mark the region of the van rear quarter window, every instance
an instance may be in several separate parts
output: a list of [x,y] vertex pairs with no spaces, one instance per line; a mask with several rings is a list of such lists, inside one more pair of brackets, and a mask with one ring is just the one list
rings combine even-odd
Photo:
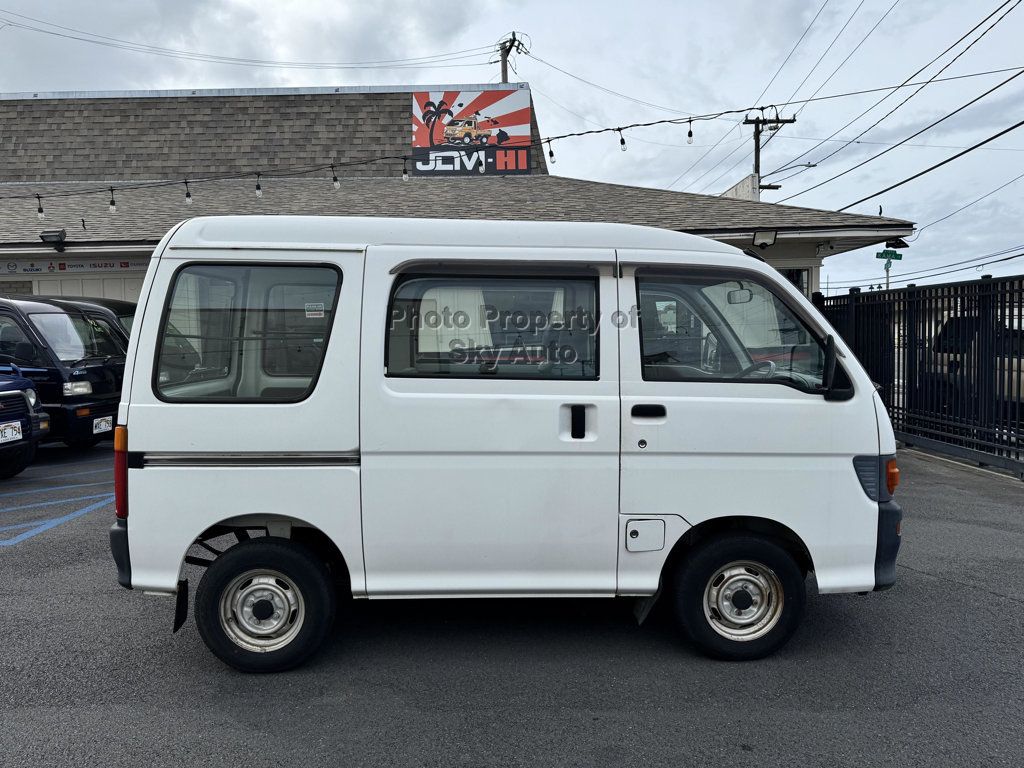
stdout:
[[181,268],[176,274],[162,325],[154,382],[156,393],[162,400],[180,402],[299,402],[311,393],[321,368],[341,283],[341,273],[333,266],[192,264]]
[[385,374],[394,377],[510,378],[525,379],[596,379],[598,375],[597,311],[597,282],[593,278],[443,276],[408,276],[395,286],[389,308]]

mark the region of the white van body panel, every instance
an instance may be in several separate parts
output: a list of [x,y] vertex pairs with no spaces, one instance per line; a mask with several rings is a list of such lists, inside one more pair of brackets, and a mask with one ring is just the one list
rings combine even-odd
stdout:
[[[361,462],[363,477],[363,538],[368,594],[372,597],[463,595],[615,595],[616,588],[619,416],[616,334],[603,332],[600,337],[601,376],[598,381],[419,378],[383,376],[388,302],[399,264],[442,262],[448,267],[529,261],[595,270],[598,277],[600,311],[615,311],[614,251],[558,248],[534,249],[370,246],[364,293],[380,299],[364,303],[362,378]],[[570,439],[568,406],[581,403],[586,409],[586,438]]]
[[[319,529],[338,546],[348,566],[354,595],[370,597],[524,595],[653,595],[673,546],[693,527],[725,517],[763,518],[786,526],[807,547],[821,592],[871,590],[879,507],[866,496],[852,469],[852,457],[896,448],[888,420],[876,407],[870,380],[836,334],[837,347],[856,394],[840,403],[781,384],[643,381],[637,324],[611,325],[611,312],[636,307],[636,268],[711,265],[756,272],[827,332],[834,333],[802,295],[770,267],[724,244],[685,234],[625,225],[273,216],[190,219],[166,236],[147,272],[129,349],[119,423],[129,428],[128,451],[143,456],[144,467],[128,470],[128,529],[132,587],[174,592],[188,547],[208,527],[234,518],[284,518]],[[297,403],[167,403],[154,393],[153,375],[167,295],[178,267],[193,262],[334,265],[343,273],[337,308],[318,383],[306,399]],[[544,267],[588,270],[598,280],[600,375],[597,380],[396,378],[384,375],[388,297],[398,274],[460,265],[487,269]],[[586,406],[586,439],[568,441],[566,406]],[[644,525],[643,547],[628,549],[631,523],[664,522],[664,545],[657,549],[660,525]],[[658,402],[666,407],[665,419],[633,419],[632,405]],[[238,466],[227,460],[234,454],[282,458],[276,465]]]
[[[622,440],[622,515],[678,514],[693,526],[722,517],[764,518],[784,525],[806,544],[812,559],[820,592],[873,588],[878,506],[866,496],[851,468],[854,456],[878,453],[877,425],[870,398],[861,396],[836,403],[789,386],[758,382],[646,381],[642,378],[639,333],[633,327],[621,329]],[[624,279],[620,283],[620,306],[637,303],[635,276],[639,264],[666,270],[707,264],[696,254],[619,250]],[[716,258],[714,265],[761,275],[786,290],[792,303],[807,302],[798,292],[763,263],[745,256]],[[632,407],[647,403],[663,404],[668,414],[660,419],[633,418]],[[858,393],[873,391],[865,377],[853,383]]]

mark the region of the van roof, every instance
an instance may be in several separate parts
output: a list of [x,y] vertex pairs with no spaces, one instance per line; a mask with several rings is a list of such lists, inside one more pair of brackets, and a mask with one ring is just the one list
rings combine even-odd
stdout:
[[420,245],[443,246],[604,248],[696,251],[737,255],[742,252],[731,246],[699,236],[657,228],[617,223],[549,222],[406,218],[259,215],[196,217],[186,221],[175,231],[168,244],[169,248],[268,247],[326,247],[343,250],[375,245]]

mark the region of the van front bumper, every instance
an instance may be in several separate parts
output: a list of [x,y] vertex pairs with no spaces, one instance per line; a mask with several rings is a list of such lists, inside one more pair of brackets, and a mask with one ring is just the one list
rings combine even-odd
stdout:
[[885,590],[892,586],[896,580],[896,561],[901,542],[901,529],[903,513],[901,507],[892,500],[879,503],[877,543],[874,568],[875,580],[874,591]]
[[117,568],[117,580],[120,585],[128,589],[132,589],[131,578],[131,567],[128,540],[127,521],[119,518],[111,527],[109,533],[111,552]]

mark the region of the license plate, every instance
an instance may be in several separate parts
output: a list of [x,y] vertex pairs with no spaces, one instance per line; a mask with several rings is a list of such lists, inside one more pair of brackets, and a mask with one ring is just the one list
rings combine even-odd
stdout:
[[111,431],[113,428],[112,422],[113,416],[107,416],[94,419],[93,424],[93,434],[97,434]]
[[23,436],[20,422],[15,421],[0,424],[0,443],[6,443],[21,440]]

